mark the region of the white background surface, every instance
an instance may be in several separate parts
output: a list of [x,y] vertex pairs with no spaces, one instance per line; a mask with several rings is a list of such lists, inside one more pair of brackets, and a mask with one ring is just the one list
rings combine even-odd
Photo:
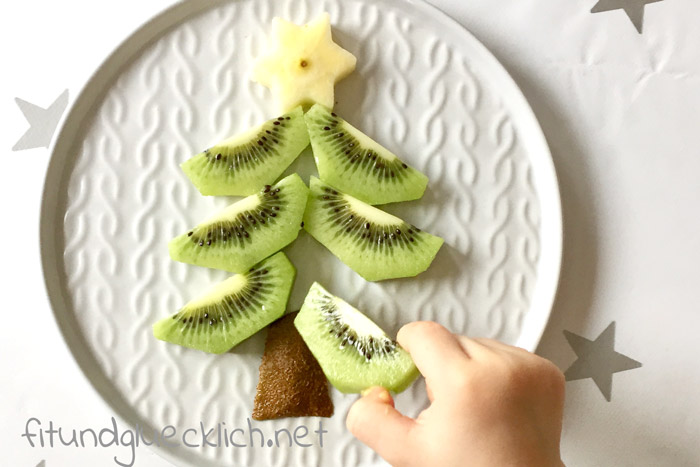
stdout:
[[[638,35],[622,11],[590,15],[595,0],[562,2],[556,0],[482,1],[435,0],[435,4],[461,22],[501,60],[520,85],[539,118],[553,152],[562,191],[566,239],[560,293],[539,352],[565,369],[576,359],[562,335],[564,329],[593,339],[613,320],[617,322],[616,350],[644,363],[642,368],[614,375],[612,402],[606,402],[591,380],[568,382],[563,449],[564,460],[570,466],[700,466],[700,397],[700,366],[697,361],[700,300],[697,265],[700,261],[700,131],[700,31],[697,27],[700,4],[689,0],[668,0],[648,5],[644,35]],[[4,218],[0,239],[5,248],[0,276],[5,304],[0,336],[0,465],[34,466],[45,458],[47,466],[113,465],[112,456],[129,459],[128,449],[31,448],[20,435],[31,416],[69,428],[108,427],[110,414],[79,371],[60,336],[44,294],[38,250],[38,213],[48,150],[38,149],[14,153],[10,149],[28,127],[14,101],[15,96],[46,107],[67,87],[73,100],[83,83],[109,52],[138,25],[173,2],[164,0],[113,3],[67,0],[13,3],[0,20],[3,67],[0,90],[0,153],[5,165],[0,180],[0,201]],[[137,466],[169,465],[144,448],[137,450]]]

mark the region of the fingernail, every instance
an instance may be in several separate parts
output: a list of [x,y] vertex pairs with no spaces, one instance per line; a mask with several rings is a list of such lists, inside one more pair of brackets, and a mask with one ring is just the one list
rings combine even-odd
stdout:
[[377,386],[367,388],[361,391],[361,396],[364,397],[368,396],[370,394],[375,393],[377,398],[384,402],[390,402],[392,399],[390,393],[385,388]]
[[381,390],[378,395],[379,399],[385,402],[390,402],[392,399],[390,393],[385,388],[381,388]]

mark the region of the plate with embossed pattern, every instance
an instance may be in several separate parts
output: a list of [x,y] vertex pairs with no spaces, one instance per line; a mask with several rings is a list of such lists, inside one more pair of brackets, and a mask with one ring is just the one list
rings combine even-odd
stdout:
[[[129,424],[149,431],[171,425],[181,434],[188,428],[248,429],[264,338],[264,331],[223,356],[210,355],[156,341],[150,327],[228,273],[173,262],[168,257],[167,240],[231,202],[231,198],[201,196],[181,172],[178,165],[200,149],[276,114],[268,90],[250,81],[251,63],[262,52],[274,15],[302,24],[328,10],[335,40],[358,58],[357,70],[336,87],[337,112],[424,173],[431,179],[422,200],[387,206],[387,210],[446,239],[431,269],[415,278],[368,284],[305,233],[285,250],[298,271],[289,309],[298,307],[312,281],[319,280],[330,290],[357,306],[393,335],[404,322],[432,319],[459,333],[497,338],[533,351],[547,322],[558,281],[562,242],[561,211],[556,177],[548,147],[531,109],[511,78],[488,51],[461,26],[430,5],[417,0],[221,0],[205,2],[185,0],[148,22],[117,48],[92,77],[68,113],[52,149],[43,202],[41,226],[42,258],[48,293],[62,333],[90,383],[116,414]],[[280,445],[260,447],[159,447],[158,452],[177,465],[380,465],[382,461],[345,431],[344,418],[355,397],[332,391],[336,415],[324,421],[324,444],[307,447]],[[413,416],[428,403],[421,380],[396,398],[398,407]],[[318,426],[318,419],[287,419],[254,423],[269,439],[276,430]],[[316,171],[308,149],[290,169],[307,177]]]

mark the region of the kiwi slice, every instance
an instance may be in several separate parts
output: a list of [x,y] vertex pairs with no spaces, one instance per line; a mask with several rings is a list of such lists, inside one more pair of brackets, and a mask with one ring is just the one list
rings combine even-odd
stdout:
[[292,174],[274,185],[267,185],[258,193],[243,199],[231,205],[186,233],[175,238],[169,244],[170,256],[174,260],[191,264],[240,273],[245,271],[253,265],[289,244],[297,237],[308,196],[308,189],[297,174]]
[[394,278],[415,276],[428,268],[443,243],[441,238],[428,234],[396,217],[342,192],[314,177],[311,177],[311,192],[304,217],[304,228],[343,262],[368,281],[376,281]]
[[401,392],[409,386],[419,374],[409,354],[394,340],[388,337],[384,331],[366,316],[343,300],[329,293],[319,283],[313,283],[294,324],[329,380],[339,391],[346,393],[356,393],[373,386],[381,386],[395,392]]
[[188,303],[175,314],[152,325],[154,336],[158,339],[183,346],[211,353],[219,354],[227,351],[283,315],[296,274],[295,268],[284,254],[280,252],[256,265],[244,274],[235,275],[211,288],[208,292]]
[[184,172],[203,195],[223,195],[246,196],[254,193],[266,184],[272,184],[309,144],[309,140],[302,108],[298,107],[288,113],[268,121],[247,131],[232,137],[192,157],[181,165]]
[[424,174],[409,166],[388,150],[320,104],[316,104],[306,113],[305,117],[312,147],[320,178],[326,182],[363,201],[372,205],[411,200],[421,198],[427,186],[428,179]]

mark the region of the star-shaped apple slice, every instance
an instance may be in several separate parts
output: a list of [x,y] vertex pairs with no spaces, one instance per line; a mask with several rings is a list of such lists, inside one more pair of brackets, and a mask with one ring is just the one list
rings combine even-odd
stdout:
[[317,102],[331,108],[334,104],[334,85],[355,70],[356,57],[332,41],[329,13],[324,13],[313,21],[301,26],[296,25],[278,17],[273,18],[273,33],[269,53],[256,61],[253,73],[253,80],[271,89],[279,106],[278,110],[283,112],[301,105],[307,108]]

